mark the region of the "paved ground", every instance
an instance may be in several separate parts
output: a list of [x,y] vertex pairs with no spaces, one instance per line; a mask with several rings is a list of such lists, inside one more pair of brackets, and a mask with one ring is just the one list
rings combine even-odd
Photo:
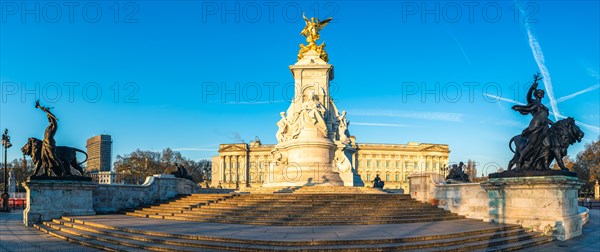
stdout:
[[92,252],[97,250],[85,247],[59,239],[50,235],[44,234],[36,229],[25,227],[22,222],[23,216],[23,210],[17,210],[10,213],[4,213],[0,212],[0,251],[30,252],[49,251],[73,252],[78,251]]
[[600,252],[600,209],[591,209],[590,212],[590,219],[588,223],[583,227],[583,233],[582,235],[566,241],[554,241],[550,243],[530,249],[524,251],[559,251],[596,252]]
[[[379,239],[431,235],[442,233],[480,229],[499,225],[466,219],[440,222],[382,225],[365,225],[310,227],[274,227],[250,225],[203,223],[152,219],[141,218],[122,215],[97,215],[78,218],[100,223],[137,229],[142,229],[181,234],[234,237],[242,239],[255,239],[286,240],[290,241],[311,239],[316,240],[322,239],[333,240],[356,239]],[[98,251],[58,239],[22,225],[22,211],[14,211],[10,213],[0,213],[0,251]],[[564,242],[557,241],[526,251],[600,251],[600,210],[595,209],[590,212],[590,222],[584,226],[583,235]]]

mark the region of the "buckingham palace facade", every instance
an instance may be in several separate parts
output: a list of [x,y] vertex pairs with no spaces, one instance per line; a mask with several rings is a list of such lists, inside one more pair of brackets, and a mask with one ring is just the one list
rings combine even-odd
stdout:
[[[356,173],[364,183],[365,186],[372,186],[371,182],[378,174],[385,183],[385,189],[403,189],[408,193],[408,175],[421,172],[433,172],[443,174],[445,168],[448,164],[449,146],[445,144],[434,144],[410,142],[406,144],[356,144],[354,136],[352,138],[353,146],[356,150],[352,157]],[[269,179],[268,171],[273,161],[272,151],[275,145],[263,144],[257,139],[251,143],[223,144],[219,145],[219,155],[212,158],[213,170],[211,186],[226,188],[259,187]]]

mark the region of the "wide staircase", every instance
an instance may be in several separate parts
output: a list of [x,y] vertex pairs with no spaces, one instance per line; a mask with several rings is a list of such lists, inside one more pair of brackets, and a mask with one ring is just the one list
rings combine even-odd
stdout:
[[245,188],[238,190],[238,193],[244,194],[248,193],[257,194],[285,193],[306,194],[349,194],[383,194],[390,193],[386,190],[369,187],[341,187],[319,186],[296,186],[294,187],[259,187]]
[[510,251],[533,247],[551,241],[553,238],[534,232],[530,232],[518,225],[498,224],[466,219],[428,204],[417,202],[408,195],[388,193],[374,188],[357,188],[296,187],[292,188],[267,188],[231,193],[194,194],[176,198],[168,202],[152,205],[119,215],[64,217],[34,225],[37,229],[57,237],[86,246],[111,251],[357,251]]
[[421,203],[411,199],[409,195],[395,194],[386,194],[375,189],[374,193],[364,193],[370,190],[358,194],[356,189],[347,189],[332,191],[311,187],[305,187],[290,193],[252,194],[212,195],[193,195],[170,202],[133,211],[125,214],[133,216],[162,219],[237,224],[270,225],[299,226],[332,225],[353,225],[394,224],[450,220],[465,218],[428,204]]
[[[115,225],[108,225],[98,221],[91,221],[74,217],[65,217],[34,225],[41,231],[62,239],[86,246],[108,251],[513,251],[539,245],[551,241],[550,237],[543,236],[539,233],[528,232],[517,225],[507,225],[464,231],[459,230],[449,231],[440,234],[412,236],[400,238],[372,238],[304,239],[270,240],[269,233],[264,233],[262,238],[248,239],[240,239],[233,235],[213,236],[190,234],[179,234],[164,230],[157,231],[144,228],[126,228]],[[176,230],[181,224],[168,225],[163,228]],[[375,232],[375,230],[365,229],[364,232]],[[413,232],[419,233],[417,229]]]

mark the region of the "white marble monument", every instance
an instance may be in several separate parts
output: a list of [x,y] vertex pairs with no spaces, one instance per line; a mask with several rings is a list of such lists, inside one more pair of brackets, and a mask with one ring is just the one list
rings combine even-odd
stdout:
[[330,82],[334,77],[334,68],[322,59],[316,51],[310,50],[295,64],[290,66],[295,82],[295,93],[294,98],[287,111],[280,113],[281,118],[277,123],[278,129],[276,136],[278,143],[272,152],[275,162],[270,163],[270,178],[263,186],[339,185],[353,186],[354,178],[353,165],[350,157],[355,150],[351,145],[350,135],[348,129],[349,122],[345,117],[347,112],[338,110],[330,96]]

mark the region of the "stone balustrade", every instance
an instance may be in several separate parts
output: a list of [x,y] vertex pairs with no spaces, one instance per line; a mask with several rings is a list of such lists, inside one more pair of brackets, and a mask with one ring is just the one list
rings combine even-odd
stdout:
[[134,208],[155,202],[169,199],[181,194],[199,193],[202,189],[190,180],[177,178],[172,175],[156,175],[147,177],[145,183],[141,185],[102,184],[86,181],[48,180],[31,180],[23,183],[27,191],[27,207],[24,212],[23,219],[25,225],[36,223],[66,216],[73,216],[94,215],[98,213],[112,213]]

